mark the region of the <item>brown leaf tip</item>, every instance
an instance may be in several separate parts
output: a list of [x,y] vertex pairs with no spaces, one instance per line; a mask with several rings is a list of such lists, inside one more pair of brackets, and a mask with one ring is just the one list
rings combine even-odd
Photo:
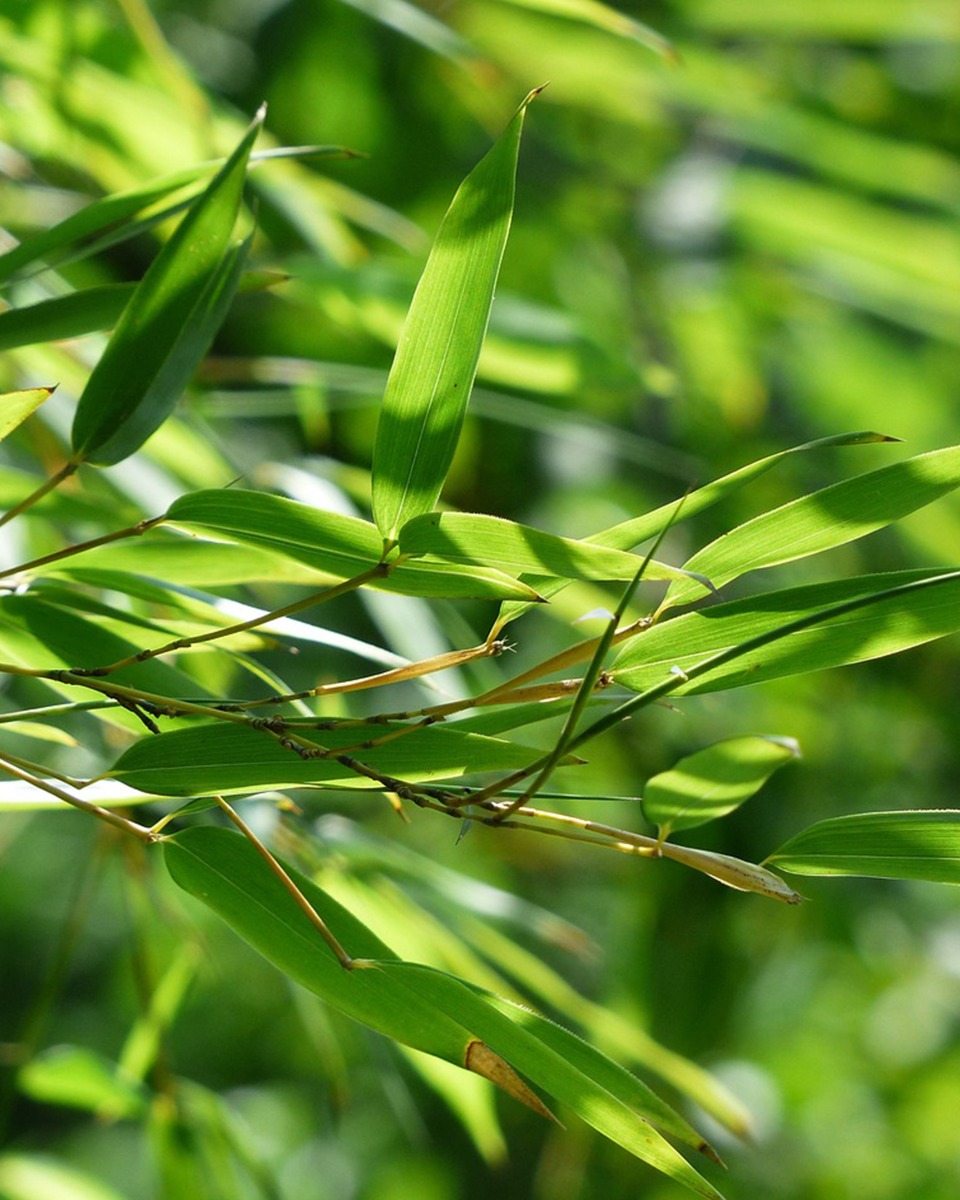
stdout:
[[526,1084],[506,1061],[478,1039],[472,1039],[467,1047],[464,1056],[464,1067],[488,1080],[536,1113],[562,1127],[558,1119]]

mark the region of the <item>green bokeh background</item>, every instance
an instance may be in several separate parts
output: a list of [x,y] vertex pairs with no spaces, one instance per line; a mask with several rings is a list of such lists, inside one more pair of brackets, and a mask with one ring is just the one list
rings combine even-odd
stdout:
[[[90,200],[220,152],[264,98],[277,144],[342,143],[367,157],[254,173],[260,220],[256,264],[290,274],[284,286],[239,299],[193,392],[139,460],[85,483],[50,519],[75,539],[160,510],[179,490],[224,484],[236,475],[322,505],[334,494],[363,507],[380,390],[404,310],[450,195],[533,85],[551,83],[527,114],[515,218],[478,385],[445,499],[579,537],[672,499],[687,487],[786,446],[843,430],[876,429],[906,441],[799,456],[671,537],[671,561],[755,513],[841,477],[956,441],[960,340],[960,11],[953,0],[666,0],[622,10],[675,42],[679,63],[603,23],[600,9],[477,0],[414,7],[403,0],[6,1],[0,5],[0,224],[21,238]],[[600,949],[592,958],[535,947],[579,988],[717,1073],[756,1115],[754,1143],[739,1145],[702,1119],[730,1166],[709,1176],[737,1200],[952,1200],[960,1191],[960,914],[955,890],[915,884],[806,880],[798,911],[734,893],[681,869],[474,829],[459,845],[449,824],[423,815],[405,828],[377,802],[353,799],[334,806],[443,864],[512,889],[581,925]],[[292,995],[272,970],[207,922],[208,956],[169,1038],[170,1069],[224,1095],[288,1200],[449,1200],[491,1195],[542,1200],[666,1200],[682,1193],[572,1120],[562,1132],[498,1101],[510,1157],[487,1163],[449,1110],[391,1047]],[[845,812],[958,806],[958,646],[953,638],[883,662],[654,709],[593,756],[589,789],[628,795],[682,754],[724,737],[756,731],[798,737],[805,754],[745,808],[691,840],[755,861],[812,820]],[[3,1040],[13,1046],[55,957],[85,863],[104,849],[98,831],[61,815],[1,818],[0,938]],[[162,967],[181,940],[180,919],[143,925],[119,848],[110,846],[37,1044],[83,1043],[115,1057],[136,1011],[137,946]],[[7,1106],[7,1153],[46,1155],[114,1190],[61,1195],[180,1198],[158,1175],[136,1124],[107,1124],[19,1095]],[[3,504],[23,493],[16,471],[50,467],[94,352],[87,341],[15,352],[0,367],[2,390],[61,380],[49,412],[4,444]],[[951,499],[880,535],[778,573],[778,582],[960,560],[960,506]],[[420,655],[484,635],[490,607],[438,605],[431,626],[421,611],[344,603],[323,616],[335,629]],[[578,636],[573,620],[607,598],[586,589],[515,626],[517,669]],[[158,245],[152,234],[61,269],[64,287],[138,277]],[[60,537],[40,518],[11,531],[9,561],[46,553]],[[240,1174],[203,1183],[209,1197],[261,1196]],[[57,752],[80,774],[111,749],[107,744]],[[295,683],[317,669],[278,653],[268,661]],[[329,654],[324,674],[358,673],[350,656]],[[43,283],[25,282],[18,302],[43,298]],[[288,595],[278,586],[255,596],[265,606]],[[158,878],[156,904],[174,903]]]

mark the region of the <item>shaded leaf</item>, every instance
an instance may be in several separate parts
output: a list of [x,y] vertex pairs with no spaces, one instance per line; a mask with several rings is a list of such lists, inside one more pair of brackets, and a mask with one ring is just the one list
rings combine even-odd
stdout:
[[206,349],[239,278],[243,252],[227,248],[239,210],[248,157],[264,119],[261,111],[227,162],[191,208],[172,237],[157,256],[131,298],[79,401],[71,437],[76,458],[105,465],[116,462],[134,451],[165,419]]
[[[341,788],[367,788],[380,785],[332,758],[303,759],[270,736],[245,724],[203,724],[140,740],[121,756],[108,775],[138,790],[168,796],[259,791],[263,789],[321,784]],[[296,732],[335,752],[351,748],[350,756],[383,774],[411,781],[437,780],[493,770],[512,769],[528,765],[537,751],[498,739],[436,727],[423,727],[408,735],[369,750],[357,746],[369,734],[353,729],[311,731],[298,728]],[[403,727],[387,724],[377,727],[376,736],[387,735]]]
[[837,875],[916,880],[960,884],[960,810],[911,810],[847,815],[818,822],[791,838],[765,861],[781,870],[800,875]]

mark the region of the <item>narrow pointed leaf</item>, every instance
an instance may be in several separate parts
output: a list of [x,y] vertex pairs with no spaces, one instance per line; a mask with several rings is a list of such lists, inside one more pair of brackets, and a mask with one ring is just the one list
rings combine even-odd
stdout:
[[[319,784],[341,788],[368,788],[380,785],[333,758],[302,759],[297,753],[281,746],[273,737],[246,725],[227,723],[195,726],[142,739],[124,752],[108,775],[142,791],[171,796],[223,793],[249,793],[265,789]],[[536,757],[537,751],[499,739],[428,726],[376,748],[358,749],[366,734],[356,729],[310,731],[298,726],[296,732],[335,752],[351,746],[350,756],[383,774],[412,782],[460,777],[465,774],[522,767]],[[380,736],[396,731],[397,725],[376,726]]]
[[847,815],[818,822],[797,834],[765,860],[780,870],[799,875],[861,876],[960,884],[960,810],[913,810]]
[[136,289],[136,284],[109,284],[84,289],[59,297],[20,308],[12,308],[0,314],[0,352],[18,347],[72,338],[94,331],[113,327]]
[[[722,690],[786,676],[846,665],[899,652],[960,630],[960,572],[909,571],[856,577],[849,580],[780,590],[665,620],[629,640],[610,670],[618,684],[641,693],[673,676],[676,695]],[[729,651],[732,656],[699,674],[706,661]],[[753,639],[766,639],[763,643],[733,656],[733,649]]]
[[434,508],[451,462],[475,376],[512,215],[518,152],[525,110],[535,92],[528,96],[497,143],[460,186],[442,223],[407,316],[384,396],[373,456],[373,510],[377,525],[386,543],[392,543],[405,522]]
[[[853,541],[900,519],[954,490],[960,483],[960,446],[954,446],[905,460],[832,485],[759,516],[725,534],[690,558],[684,568],[708,575],[717,588],[747,572],[791,562]],[[684,580],[671,587],[664,604],[677,605],[697,598],[694,586]]]
[[[182,497],[167,511],[168,522],[217,537],[225,537],[293,559],[332,578],[347,579],[371,570],[382,559],[382,540],[375,526],[358,518],[324,511],[281,497],[246,490],[205,490]],[[371,582],[371,586],[418,596],[500,597],[519,594],[536,599],[532,590],[500,571],[439,563],[426,564],[410,561],[391,566],[389,574]]]
[[[584,539],[588,543],[624,551],[631,550],[660,532],[673,516],[679,524],[723,501],[793,454],[824,448],[894,441],[898,440],[872,431],[859,431],[819,439],[786,449],[744,466],[688,494],[678,514],[675,500],[648,513],[618,524]],[[548,600],[568,585],[567,580],[532,576],[523,580]],[[530,604],[508,600],[502,605],[496,626],[500,629],[529,610]]]
[[45,402],[53,392],[55,388],[41,387],[7,393],[0,396],[0,442],[5,438]]
[[130,300],[81,397],[73,425],[73,446],[76,458],[101,464],[115,463],[136,449],[166,418],[214,335],[213,320],[225,312],[225,296],[238,282],[242,256],[238,249],[228,253],[228,246],[239,210],[248,158],[263,121],[262,111],[218,174],[191,207],[173,236],[157,256]]
[[799,746],[793,739],[758,736],[746,736],[725,740],[682,759],[672,768],[651,778],[644,789],[642,805],[646,819],[659,827],[663,837],[674,831],[692,828],[729,814],[756,793],[777,769],[799,755]]
[[[429,561],[439,560],[459,564],[488,564],[510,575],[528,572],[549,573],[566,579],[611,580],[632,580],[643,560],[636,555],[558,536],[527,526],[487,515],[448,512],[425,514],[409,522],[400,533],[399,548],[403,556],[429,556]],[[645,571],[645,578],[653,580],[677,579],[677,569],[651,560]],[[700,592],[707,591],[706,583],[694,583]]]

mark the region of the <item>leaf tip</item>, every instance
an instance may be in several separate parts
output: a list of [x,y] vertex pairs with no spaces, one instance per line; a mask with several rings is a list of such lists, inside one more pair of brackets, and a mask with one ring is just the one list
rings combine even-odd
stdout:
[[556,1124],[562,1128],[562,1124],[552,1112],[524,1082],[506,1061],[478,1039],[472,1039],[466,1049],[464,1056],[464,1066],[469,1070],[485,1078],[533,1111]]

